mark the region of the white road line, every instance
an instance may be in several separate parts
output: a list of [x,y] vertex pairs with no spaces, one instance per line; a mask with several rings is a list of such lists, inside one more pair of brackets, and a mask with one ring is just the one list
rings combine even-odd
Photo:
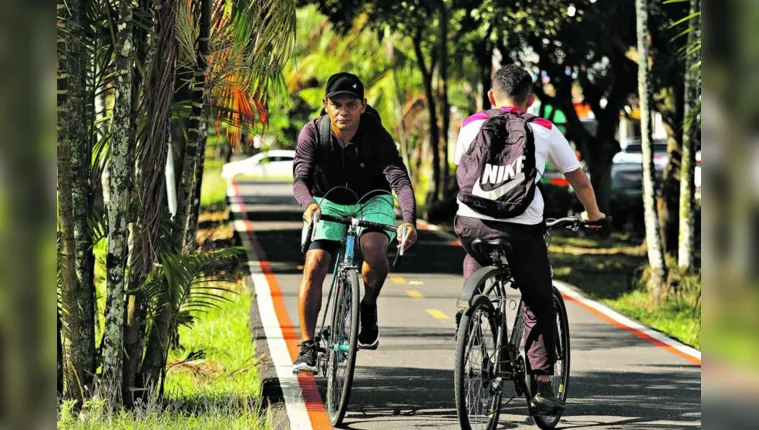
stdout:
[[554,280],[554,282],[562,293],[596,310],[620,324],[632,329],[643,333],[683,353],[701,361],[701,352],[676,340],[668,337],[655,330],[650,328],[623,315],[600,303],[594,301],[585,297],[573,289],[563,282]]
[[[250,240],[244,219],[233,221],[234,228],[240,233],[241,240],[248,252],[248,265],[256,296],[255,300],[258,304],[259,311],[269,350],[284,398],[291,429],[313,429],[302,395],[300,385],[297,378],[292,372],[292,363],[284,336],[279,323],[272,298],[270,286],[265,275],[260,269],[259,258]],[[234,188],[228,183],[228,193],[234,196]],[[240,205],[240,212],[244,213],[244,205]]]

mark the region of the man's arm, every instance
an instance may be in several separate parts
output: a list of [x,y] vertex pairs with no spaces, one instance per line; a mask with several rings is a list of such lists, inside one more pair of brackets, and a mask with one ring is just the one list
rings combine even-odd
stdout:
[[571,147],[566,139],[556,127],[553,127],[550,132],[550,148],[548,156],[550,162],[564,174],[577,195],[585,210],[583,217],[591,221],[596,221],[604,218],[605,216],[598,208],[593,187],[588,177],[582,169],[574,151]]
[[313,181],[317,152],[317,132],[312,121],[304,126],[299,135],[293,162],[293,190],[294,196],[303,210],[305,210],[311,205],[316,203],[310,191]]
[[564,174],[584,207],[589,221],[597,221],[604,218],[605,216],[598,208],[593,187],[589,179],[583,170],[580,168]]
[[383,128],[380,136],[382,148],[382,157],[381,162],[383,167],[383,171],[391,187],[397,194],[404,222],[416,226],[416,207],[414,194],[409,175],[400,155],[390,134]]

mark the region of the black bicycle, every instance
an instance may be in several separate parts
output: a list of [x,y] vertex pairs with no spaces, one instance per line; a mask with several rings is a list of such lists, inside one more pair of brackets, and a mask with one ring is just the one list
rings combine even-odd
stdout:
[[[523,303],[521,299],[507,293],[507,287],[517,289],[506,259],[511,251],[511,246],[504,238],[488,241],[474,240],[472,248],[489,256],[492,261],[492,265],[481,268],[466,281],[457,303],[459,310],[456,335],[457,341],[454,376],[455,398],[458,418],[462,429],[493,429],[497,427],[501,409],[507,405],[517,396],[525,395],[530,413],[540,429],[553,429],[560,420],[562,413],[546,414],[531,407],[530,400],[535,390],[522,342],[524,323],[521,310]],[[554,391],[561,400],[566,401],[568,391],[570,371],[570,343],[569,324],[565,305],[559,290],[553,286],[553,302],[556,312],[557,337],[556,348],[556,362],[551,380]],[[609,217],[597,223],[590,223],[574,217],[546,221],[547,230],[563,227],[571,231],[576,231],[583,227],[597,229],[611,221]],[[502,405],[505,381],[513,381],[515,395]],[[512,316],[510,311],[517,309],[516,315]]]
[[[324,373],[327,377],[327,410],[330,422],[334,426],[340,425],[346,413],[349,401],[356,361],[357,343],[359,330],[360,270],[359,263],[354,256],[360,227],[378,229],[394,233],[397,227],[363,220],[352,216],[334,216],[323,213],[319,219],[343,224],[347,226],[347,235],[337,256],[326,305],[322,317],[321,327],[315,340],[318,346],[318,373]],[[302,242],[302,250],[305,254],[311,241],[316,219],[312,219]],[[393,262],[393,267],[398,267],[403,255],[403,246],[401,246]],[[331,315],[331,325],[327,325],[327,314]]]

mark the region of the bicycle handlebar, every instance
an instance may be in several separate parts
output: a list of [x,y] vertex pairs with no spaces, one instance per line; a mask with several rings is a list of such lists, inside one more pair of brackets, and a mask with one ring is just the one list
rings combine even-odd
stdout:
[[346,225],[351,225],[355,219],[356,223],[356,226],[360,227],[377,228],[386,231],[394,233],[396,232],[396,227],[385,224],[379,223],[358,219],[348,216],[335,216],[326,214],[322,214],[320,219],[325,221],[334,222]]
[[[396,233],[397,227],[389,225],[355,218],[350,216],[335,216],[327,214],[322,214],[318,219],[325,221],[334,222],[346,225],[354,225],[358,227],[374,228],[393,233]],[[310,244],[316,219],[315,215],[311,223],[309,223],[306,240],[302,240],[302,253],[306,253]],[[404,248],[406,236],[404,231],[403,237],[401,239],[401,244],[392,265],[395,269],[399,265],[404,252]]]
[[546,219],[546,225],[548,231],[556,228],[563,227],[569,230],[575,231],[582,227],[590,229],[600,229],[609,225],[612,220],[612,216],[607,216],[599,221],[587,221],[577,217],[567,217],[556,219]]

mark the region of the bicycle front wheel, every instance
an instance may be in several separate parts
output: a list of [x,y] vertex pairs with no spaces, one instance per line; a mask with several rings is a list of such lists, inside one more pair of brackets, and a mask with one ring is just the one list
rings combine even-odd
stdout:
[[327,408],[330,422],[334,427],[341,423],[347,410],[355,367],[358,334],[359,328],[359,280],[356,270],[349,270],[339,275],[337,287],[337,295],[334,303],[331,334],[328,345],[327,382]]
[[[554,392],[562,401],[566,402],[567,398],[570,373],[570,339],[568,318],[565,303],[558,289],[554,286],[553,293],[553,301],[556,312],[556,320],[557,334],[555,347],[557,360],[554,366],[554,372],[551,377],[551,381]],[[536,425],[540,428],[546,430],[556,428],[563,414],[559,412],[553,415],[533,415]]]
[[462,429],[493,429],[497,426],[500,412],[501,388],[497,382],[496,343],[498,328],[494,308],[487,296],[479,296],[473,302],[472,306],[462,315],[457,332],[457,344],[454,374],[455,400],[459,421]]

